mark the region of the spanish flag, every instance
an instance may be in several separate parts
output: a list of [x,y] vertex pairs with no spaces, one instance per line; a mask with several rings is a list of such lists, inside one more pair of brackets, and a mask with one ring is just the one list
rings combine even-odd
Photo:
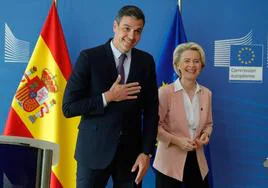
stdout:
[[74,158],[74,153],[77,134],[77,127],[79,122],[79,118],[66,119],[63,114],[61,109],[64,90],[68,79],[71,73],[72,68],[61,25],[56,7],[54,0],[53,3],[27,67],[23,75],[13,100],[4,131],[4,135],[28,137],[53,142],[59,144],[60,151],[58,164],[52,167],[51,180],[51,188],[75,188],[76,166],[76,162]]

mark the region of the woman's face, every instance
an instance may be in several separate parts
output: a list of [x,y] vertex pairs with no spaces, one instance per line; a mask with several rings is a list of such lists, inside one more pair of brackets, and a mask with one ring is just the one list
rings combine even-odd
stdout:
[[194,50],[187,50],[182,53],[179,61],[178,68],[180,71],[180,75],[182,79],[186,79],[188,80],[195,81],[196,79],[199,75],[202,69],[201,57],[200,56],[199,52]]

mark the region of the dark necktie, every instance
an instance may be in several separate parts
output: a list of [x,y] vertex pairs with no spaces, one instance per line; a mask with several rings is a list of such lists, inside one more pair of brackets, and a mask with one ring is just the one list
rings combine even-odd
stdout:
[[119,58],[119,64],[117,70],[119,75],[120,73],[121,77],[120,84],[124,84],[125,80],[124,65],[123,67],[126,56],[127,55],[122,53]]

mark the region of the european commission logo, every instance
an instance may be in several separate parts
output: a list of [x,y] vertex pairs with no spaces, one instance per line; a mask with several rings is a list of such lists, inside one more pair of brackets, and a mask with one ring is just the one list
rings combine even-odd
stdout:
[[234,83],[263,83],[263,45],[252,44],[252,30],[247,35],[241,38],[235,39],[221,40],[215,41],[215,45],[214,64],[215,67],[229,67],[229,82]]
[[22,40],[19,39],[15,37],[9,26],[5,23],[4,50],[4,62],[7,63],[28,63],[30,54],[30,42]]
[[263,52],[263,46],[259,45],[232,45],[231,48],[231,59],[229,69],[229,80],[232,81],[239,81],[258,82],[262,82],[263,68],[262,56]]

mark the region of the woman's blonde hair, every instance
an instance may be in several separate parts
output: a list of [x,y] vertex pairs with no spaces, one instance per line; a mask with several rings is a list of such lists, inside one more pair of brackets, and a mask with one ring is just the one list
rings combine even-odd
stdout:
[[180,62],[181,54],[185,51],[190,50],[197,51],[200,55],[200,57],[202,68],[205,66],[205,53],[203,49],[199,44],[192,42],[186,42],[188,43],[183,43],[178,45],[174,51],[173,56],[173,65],[174,71],[178,74],[176,75],[180,76],[180,72],[178,68],[178,66]]

